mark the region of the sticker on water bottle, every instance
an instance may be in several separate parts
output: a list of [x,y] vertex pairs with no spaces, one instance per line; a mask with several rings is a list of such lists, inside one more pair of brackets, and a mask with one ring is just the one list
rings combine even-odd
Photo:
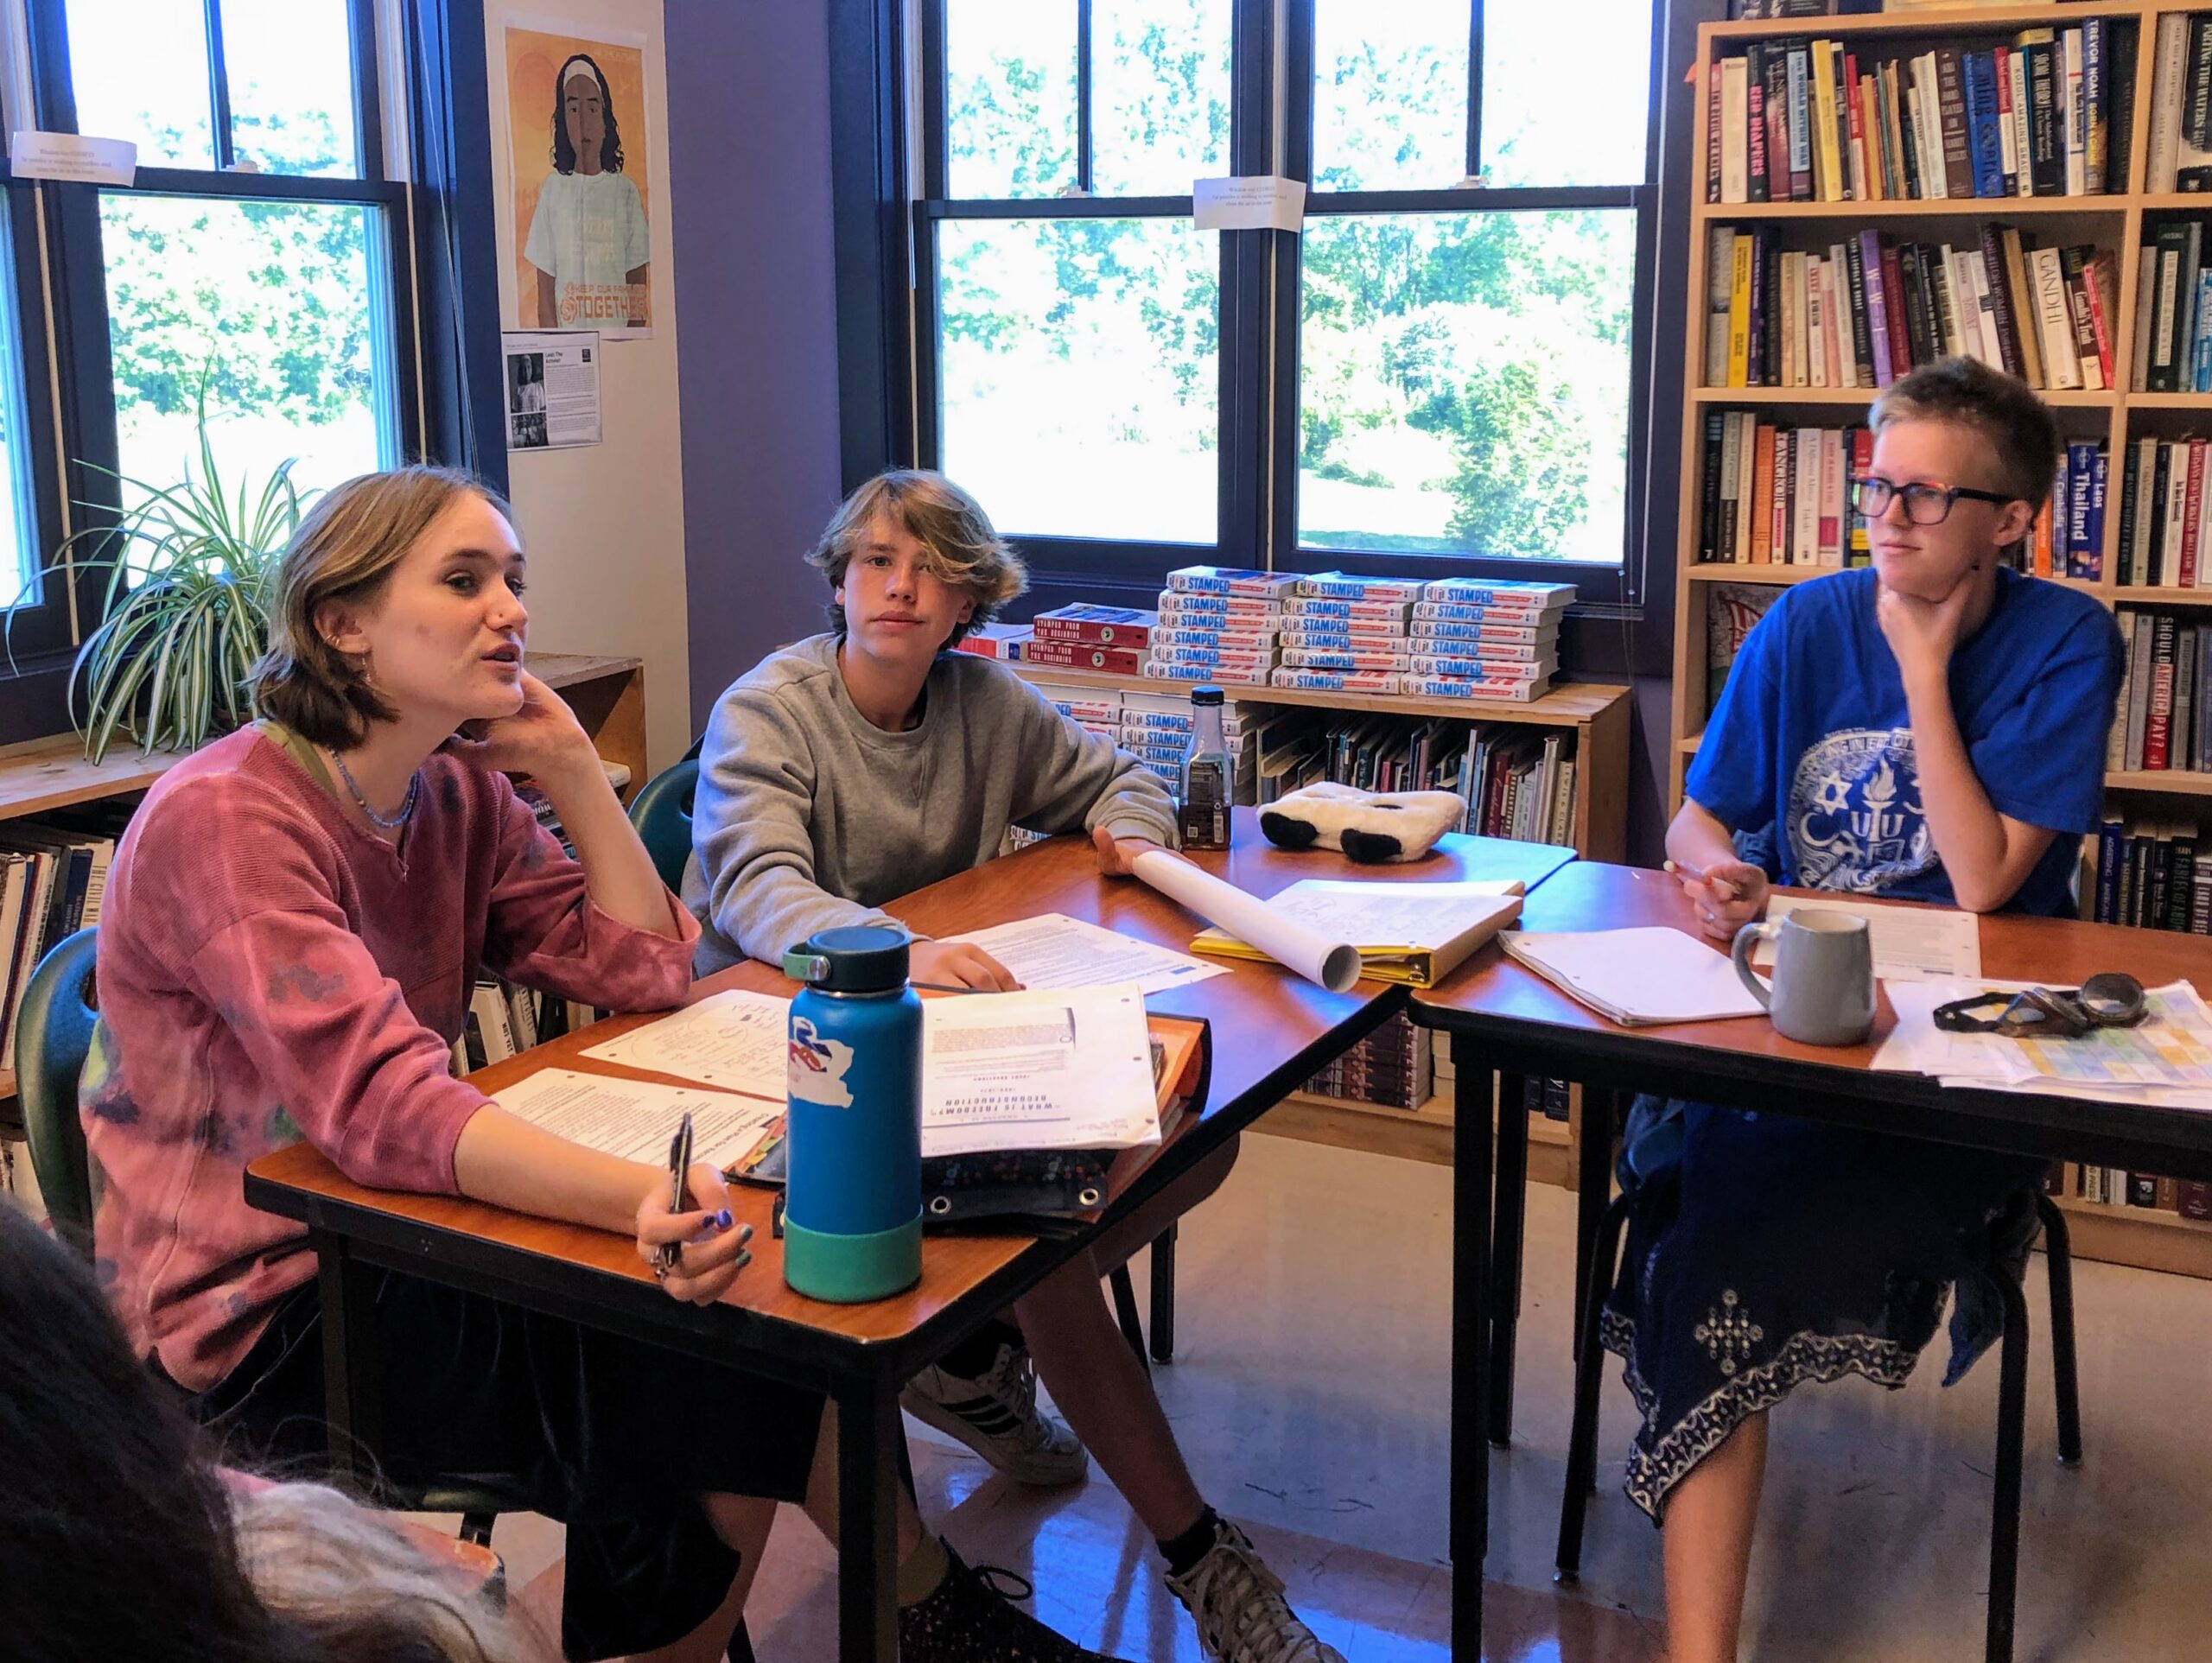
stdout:
[[850,1108],[854,1101],[846,1077],[855,1056],[849,1044],[820,1037],[810,1019],[800,1015],[791,1018],[787,1074],[787,1091],[791,1100],[829,1107]]

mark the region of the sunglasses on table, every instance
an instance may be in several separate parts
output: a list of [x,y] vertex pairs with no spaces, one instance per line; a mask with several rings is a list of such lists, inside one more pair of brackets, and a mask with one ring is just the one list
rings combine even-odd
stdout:
[[2017,499],[2010,494],[1927,481],[1914,481],[1898,484],[1876,475],[1854,479],[1851,483],[1853,507],[1870,522],[1885,517],[1895,499],[1903,498],[1908,520],[1914,524],[1930,525],[1944,522],[1955,502],[1962,498],[2002,505]]
[[2148,1011],[2145,990],[2138,979],[2124,973],[2103,973],[2087,979],[2078,989],[2032,987],[2016,993],[1994,992],[1953,1001],[1936,1008],[1933,1019],[1939,1031],[1962,1033],[1991,1032],[2018,1039],[2081,1038],[2099,1028],[2137,1026]]

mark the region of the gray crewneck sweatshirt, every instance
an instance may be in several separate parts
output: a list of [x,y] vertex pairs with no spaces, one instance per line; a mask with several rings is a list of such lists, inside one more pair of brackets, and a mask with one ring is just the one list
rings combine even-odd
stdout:
[[1049,834],[1105,826],[1116,835],[1174,844],[1173,803],[1164,784],[1135,758],[1077,726],[1002,664],[969,653],[943,651],[931,670],[918,726],[895,733],[875,727],[853,705],[836,663],[837,636],[823,633],[773,654],[733,685],[719,702],[706,731],[694,813],[694,856],[685,873],[682,898],[703,926],[695,965],[702,976],[749,956],[780,966],[782,953],[824,927],[887,921],[881,903],[995,857],[1009,825]]

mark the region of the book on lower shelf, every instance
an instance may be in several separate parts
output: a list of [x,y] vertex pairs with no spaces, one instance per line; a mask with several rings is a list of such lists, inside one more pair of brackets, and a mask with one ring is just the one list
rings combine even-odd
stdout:
[[2107,767],[2112,772],[2212,773],[2212,620],[2195,614],[2122,606],[2114,609],[2126,663],[2117,715],[2107,739]]
[[2075,1199],[2094,1205],[2126,1209],[2152,1216],[2162,1215],[2199,1222],[2212,1222],[2212,1184],[2132,1171],[2122,1168],[2078,1165],[2067,1169],[2068,1194]]
[[2088,869],[2082,888],[2085,915],[2094,922],[2212,936],[2212,837],[2204,827],[2192,821],[2136,816],[2109,808],[2087,851]]
[[0,821],[0,1070],[15,1071],[19,1014],[33,974],[44,955],[66,937],[99,921],[108,872],[128,810],[94,804],[89,808],[60,811],[48,818]]

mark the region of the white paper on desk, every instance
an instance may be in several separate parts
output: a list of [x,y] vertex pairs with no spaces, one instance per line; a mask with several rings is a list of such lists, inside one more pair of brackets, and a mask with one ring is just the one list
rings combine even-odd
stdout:
[[1061,914],[1046,914],[944,938],[975,945],[1001,962],[1027,989],[1063,989],[1134,981],[1147,995],[1228,973],[1224,968]]
[[754,1146],[765,1131],[783,1114],[784,1105],[728,1094],[559,1069],[544,1069],[497,1093],[493,1101],[523,1120],[578,1145],[616,1156],[665,1167],[671,1137],[684,1111],[692,1114],[696,1158],[726,1169]]
[[1465,930],[1518,911],[1505,903],[1524,893],[1520,881],[1403,882],[1305,879],[1281,891],[1264,904],[1276,915],[1301,924],[1323,937],[1349,941],[1360,947],[1395,946],[1432,951],[1446,944]]
[[1360,959],[1356,947],[1344,937],[1326,936],[1274,911],[1271,904],[1211,875],[1181,857],[1159,849],[1141,854],[1133,863],[1133,871],[1142,881],[1234,936],[1331,992],[1347,992],[1360,975]]
[[[1865,918],[1868,922],[1875,974],[1885,981],[1913,981],[1932,976],[1977,979],[1981,974],[1978,917],[1961,910],[1888,904],[1827,897],[1800,897],[1777,893],[1769,901],[1767,918],[1775,923],[1793,912],[1836,912]],[[1762,940],[1753,959],[1761,968],[1771,968],[1775,945]]]
[[1502,931],[1497,939],[1509,955],[1583,1003],[1623,1025],[1652,1025],[1761,1015],[1764,1009],[1743,985],[1728,957],[1681,931],[1660,925],[1586,932]]
[[789,1000],[732,988],[582,1052],[587,1057],[696,1081],[718,1089],[784,1102],[787,1089]]
[[1935,1028],[1932,1012],[1941,1004],[1987,992],[2012,993],[2033,984],[1977,980],[1900,984],[1889,990],[1897,1025],[1873,1059],[1876,1070],[1921,1072],[1953,1085],[2191,1108],[2212,1104],[2212,1014],[2188,981],[2146,990],[2150,1011],[2145,1022],[2133,1029],[2102,1029],[2078,1039],[2017,1040],[1996,1034],[1951,1034]]
[[924,1003],[922,1152],[926,1157],[1007,1150],[1116,1148],[1157,1143],[1160,1135],[1143,994],[1135,984],[937,999]]

